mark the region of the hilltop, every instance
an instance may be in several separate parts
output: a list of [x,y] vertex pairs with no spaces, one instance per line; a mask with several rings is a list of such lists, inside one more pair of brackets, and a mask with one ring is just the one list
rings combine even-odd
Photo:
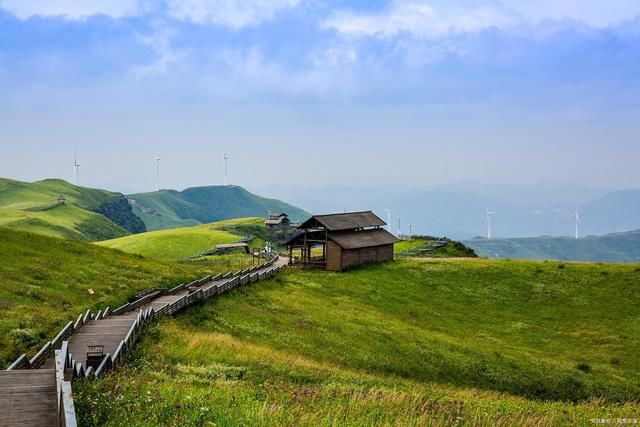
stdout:
[[180,192],[173,190],[163,190],[159,192],[131,194],[128,198],[133,208],[133,212],[143,220],[148,230],[154,230],[190,226],[224,220],[248,217],[266,217],[269,211],[286,212],[292,221],[299,221],[307,218],[309,214],[303,210],[279,200],[264,198],[251,193],[239,186],[206,186],[189,188]]
[[[0,178],[0,226],[17,230],[28,231],[49,236],[84,241],[95,241],[119,237],[132,233],[140,232],[145,230],[144,224],[133,212],[123,194],[103,190],[80,187],[58,179],[50,179],[30,183]],[[58,201],[62,195],[64,202]]]
[[472,248],[481,256],[492,258],[552,259],[571,261],[604,262],[640,262],[640,230],[609,234],[602,236],[590,236],[578,239],[567,237],[551,237],[496,239],[489,240],[479,238],[463,242],[468,246]]
[[90,425],[419,425],[587,425],[592,418],[628,418],[638,413],[640,393],[640,332],[634,322],[640,313],[637,286],[640,270],[634,266],[491,260],[405,260],[358,269],[345,273],[291,270],[270,281],[242,288],[158,323],[144,338],[127,367],[104,380],[76,385],[76,405],[83,423]]
[[98,245],[161,260],[174,261],[180,261],[213,249],[216,244],[239,242],[245,237],[242,232],[255,226],[262,230],[264,226],[264,218],[245,218],[241,219],[222,221],[190,227],[184,227],[165,230],[157,230],[101,242]]

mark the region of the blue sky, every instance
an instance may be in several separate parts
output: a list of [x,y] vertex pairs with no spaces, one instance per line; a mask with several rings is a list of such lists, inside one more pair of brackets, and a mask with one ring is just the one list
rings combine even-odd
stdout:
[[303,180],[281,165],[297,164],[312,153],[317,164],[331,169],[332,174],[317,173],[314,184],[405,184],[415,187],[466,180],[501,183],[555,180],[603,188],[640,187],[636,166],[640,147],[640,2],[623,0],[490,1],[397,0],[357,1],[267,0],[108,0],[0,0],[0,145],[0,175],[29,180],[52,176],[71,178],[73,152],[76,148],[83,162],[83,184],[129,191],[149,190],[153,182],[153,156],[163,157],[163,182],[168,188],[220,183],[221,156],[225,148],[232,153],[236,184],[301,184]]

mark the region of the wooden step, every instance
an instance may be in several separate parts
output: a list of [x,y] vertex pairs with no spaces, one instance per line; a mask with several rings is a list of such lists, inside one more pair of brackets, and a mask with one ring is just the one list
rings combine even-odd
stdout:
[[0,425],[9,427],[18,426],[57,426],[57,394],[55,374],[54,369],[36,369],[29,370],[0,371]]

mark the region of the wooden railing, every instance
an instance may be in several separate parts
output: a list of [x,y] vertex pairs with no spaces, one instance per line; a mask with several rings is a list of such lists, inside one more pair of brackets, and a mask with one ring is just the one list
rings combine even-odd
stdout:
[[84,314],[80,314],[75,322],[69,321],[52,341],[47,342],[36,354],[33,358],[29,359],[26,354],[21,355],[7,370],[28,369],[36,369],[41,367],[45,361],[54,355],[54,351],[60,348],[63,342],[74,333],[79,331],[87,322],[95,318],[104,318],[105,314],[109,313],[109,308],[94,315],[88,309]]
[[64,341],[61,346],[61,350],[55,350],[55,365],[56,380],[57,402],[56,412],[58,426],[63,427],[75,427],[77,426],[71,383],[70,381],[72,372],[71,367],[72,363],[68,349],[68,342]]

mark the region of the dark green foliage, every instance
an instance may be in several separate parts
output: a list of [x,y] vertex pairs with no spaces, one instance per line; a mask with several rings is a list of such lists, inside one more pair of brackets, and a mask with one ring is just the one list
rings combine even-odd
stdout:
[[[131,233],[140,233],[146,231],[146,228],[144,223],[138,216],[133,213],[131,206],[124,195],[118,195],[108,201],[103,203],[95,209],[95,212],[101,214]],[[103,239],[95,239],[98,240],[105,240]]]

